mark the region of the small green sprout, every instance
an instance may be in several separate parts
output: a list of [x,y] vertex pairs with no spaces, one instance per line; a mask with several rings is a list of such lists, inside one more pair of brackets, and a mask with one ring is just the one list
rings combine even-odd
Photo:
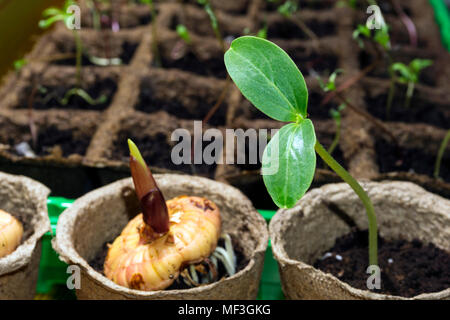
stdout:
[[107,101],[107,97],[104,95],[102,95],[96,99],[94,99],[84,90],[80,88],[73,88],[69,90],[68,90],[64,96],[60,101],[60,105],[66,106],[69,102],[70,98],[73,96],[79,96],[89,104],[92,105],[96,105],[104,103]]
[[245,97],[256,107],[268,116],[276,120],[289,123],[281,128],[271,140],[264,151],[262,159],[262,173],[264,182],[268,191],[276,205],[283,208],[292,207],[308,190],[313,180],[316,166],[316,152],[325,162],[334,171],[354,190],[361,200],[365,207],[369,223],[369,265],[377,265],[377,226],[376,217],[373,206],[367,194],[357,181],[338,163],[333,158],[316,139],[314,126],[307,113],[308,92],[303,75],[286,52],[272,42],[257,37],[245,36],[234,40],[225,55],[225,64],[230,76]]
[[[42,14],[45,19],[39,21],[39,28],[46,29],[58,21],[62,21],[68,26],[70,25],[74,18],[72,13],[68,13],[68,8],[76,3],[72,0],[66,0],[66,1],[62,9],[54,7],[47,8]],[[76,29],[72,29],[75,41],[76,47],[76,77],[77,87],[81,87],[81,75],[82,43],[79,35]]]
[[16,60],[13,63],[14,68],[16,72],[19,72],[24,66],[28,64],[28,61],[24,58]]
[[256,35],[258,37],[265,39],[267,39],[268,27],[267,23],[266,21],[263,27],[264,28],[259,29]]
[[391,49],[390,37],[389,33],[389,29],[388,25],[384,24],[381,29],[375,29],[375,31],[370,30],[366,25],[359,24],[353,32],[353,37],[358,43],[361,48],[364,48],[364,41],[360,38],[365,38],[370,39],[381,46],[386,51]]
[[218,21],[216,16],[213,10],[209,0],[197,0],[198,3],[203,6],[204,10],[205,10],[209,17],[210,21],[212,27],[216,38],[220,45],[223,52],[225,52],[225,43],[221,33]]
[[335,136],[332,143],[328,149],[327,151],[331,156],[332,154],[338,145],[340,140],[341,130],[341,112],[345,109],[346,105],[345,104],[341,104],[337,109],[332,108],[331,110],[330,108],[330,115],[333,119],[335,121],[336,129]]
[[187,45],[191,45],[192,42],[191,39],[188,29],[184,25],[180,24],[178,24],[176,28],[176,31],[179,36]]
[[419,81],[419,77],[420,73],[423,69],[428,67],[432,65],[434,61],[427,59],[413,59],[408,66],[399,62],[392,64],[390,68],[392,73],[397,73],[396,77],[396,81],[402,84],[407,85],[407,89],[405,103],[405,108],[410,106],[411,99],[414,93],[415,86]]
[[278,7],[278,12],[285,17],[288,18],[292,17],[292,16],[298,9],[298,5],[297,1],[292,1],[288,0]]
[[442,143],[438,152],[438,153],[435,164],[434,172],[434,176],[436,179],[439,178],[440,170],[442,159],[443,157],[448,144],[449,144],[450,140],[450,130],[448,130],[446,135],[442,142]]
[[336,84],[336,79],[339,74],[343,72],[343,70],[341,69],[336,69],[329,77],[327,83],[324,83],[320,77],[319,75],[317,78],[317,79],[322,90],[325,92],[335,91],[337,89]]

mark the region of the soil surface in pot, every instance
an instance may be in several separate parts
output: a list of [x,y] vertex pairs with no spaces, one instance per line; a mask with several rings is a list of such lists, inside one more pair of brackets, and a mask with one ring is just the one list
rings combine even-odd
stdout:
[[[387,240],[379,237],[378,259],[381,270],[381,289],[374,292],[407,297],[411,297],[424,293],[438,292],[450,288],[450,254],[438,248],[432,244],[425,244],[418,240],[409,241],[403,240]],[[368,277],[366,270],[368,262],[368,231],[356,231],[337,239],[334,247],[329,252],[331,256],[315,263],[314,267],[331,274],[354,287],[360,289],[367,290],[366,282]]]
[[[108,253],[109,245],[113,240],[104,243],[101,250],[97,254],[94,259],[89,262],[90,266],[95,270],[103,275],[104,262]],[[236,242],[232,240],[237,262],[236,273],[244,269],[248,263],[246,258],[241,249]],[[166,288],[165,290],[188,289],[192,288],[185,284],[180,275],[170,287]],[[218,273],[218,282],[226,277],[226,271],[222,264],[219,264]],[[224,247],[224,242],[221,238],[218,243],[218,246]]]
[[[383,139],[378,139],[376,142],[376,150],[378,159],[378,163],[381,173],[394,172],[413,172],[426,175],[433,177],[434,170],[437,154],[425,153],[422,149],[418,148],[406,149],[397,147]],[[441,164],[439,176],[445,181],[450,181],[450,156],[444,154]]]
[[113,96],[117,89],[117,84],[115,80],[111,78],[105,78],[107,79],[97,81],[86,88],[82,88],[94,99],[99,99],[102,95],[106,97],[105,101],[97,104],[90,104],[84,99],[77,95],[72,95],[68,100],[66,106],[61,103],[66,94],[69,90],[75,88],[75,86],[70,87],[65,84],[62,84],[58,86],[44,86],[39,89],[39,88],[28,87],[23,93],[20,99],[20,104],[19,108],[28,108],[29,104],[32,103],[32,108],[36,110],[59,109],[69,109],[92,110],[102,110],[106,109],[111,101]]
[[405,88],[402,86],[397,86],[397,93],[393,100],[390,112],[388,117],[386,108],[387,102],[387,93],[373,97],[366,97],[366,103],[368,107],[368,111],[374,116],[386,121],[395,121],[409,123],[425,123],[446,129],[450,121],[450,105],[438,105],[431,101],[427,101],[422,98],[412,98],[410,107],[409,108],[405,106]]

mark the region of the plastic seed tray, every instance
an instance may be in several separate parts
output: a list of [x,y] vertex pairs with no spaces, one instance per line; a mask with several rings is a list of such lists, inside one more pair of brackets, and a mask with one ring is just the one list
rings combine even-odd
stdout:
[[[170,139],[175,128],[184,128],[193,133],[193,120],[202,120],[217,101],[226,83],[226,74],[221,49],[210,26],[208,15],[195,1],[188,1],[182,6],[177,2],[165,1],[157,4],[158,17],[157,24],[161,67],[157,67],[158,61],[152,54],[151,18],[147,6],[131,4],[123,8],[120,17],[120,32],[92,29],[92,15],[81,0],[83,17],[80,33],[84,50],[82,77],[82,87],[95,98],[106,96],[104,103],[91,105],[75,96],[65,105],[60,104],[64,93],[75,85],[74,45],[72,32],[60,24],[41,38],[27,57],[30,62],[20,72],[9,75],[0,90],[0,170],[28,175],[48,185],[56,195],[75,198],[92,189],[129,175],[126,138],[132,138],[140,147],[154,172],[181,172],[206,176],[232,184],[248,195],[257,207],[271,209],[273,205],[264,188],[259,171],[260,165],[174,165],[170,159],[171,150],[176,143]],[[448,89],[450,57],[441,44],[438,27],[434,22],[433,9],[426,0],[402,1],[403,10],[411,16],[418,30],[418,48],[410,46],[407,32],[389,1],[378,1],[391,28],[393,59],[407,63],[415,57],[433,59],[434,65],[423,72],[421,82],[416,88],[411,110],[405,110],[402,105],[406,88],[398,85],[391,116],[387,121],[384,109],[389,82],[385,65],[380,65],[343,93],[357,107],[367,111],[384,124],[398,138],[397,146],[377,127],[348,108],[343,111],[341,142],[333,155],[357,178],[378,180],[387,179],[413,181],[433,192],[450,197],[450,145],[442,162],[441,179],[433,179],[432,174],[436,154],[450,122],[450,93]],[[273,4],[260,0],[239,0],[235,1],[212,1],[225,40],[267,27],[268,38],[284,48],[303,72],[310,90],[309,113],[315,125],[318,139],[326,147],[332,143],[336,128],[328,111],[342,103],[335,97],[322,107],[321,102],[325,96],[317,83],[316,74],[325,78],[337,68],[343,69],[345,74],[338,77],[338,84],[358,73],[376,58],[369,46],[362,50],[350,36],[358,23],[364,24],[367,18],[364,7],[354,9],[336,7],[336,1],[301,1],[301,10],[291,18],[304,21],[317,36],[317,41],[310,40],[297,24],[280,15]],[[280,123],[271,120],[251,106],[240,94],[237,88],[231,85],[221,106],[204,128],[243,128],[268,129],[280,127]],[[340,180],[319,161],[313,187]],[[120,57],[122,64],[118,66],[95,66],[88,57]],[[174,31],[179,23],[187,25],[193,43],[188,47]],[[22,142],[28,142],[36,156],[27,158],[16,146]],[[31,138],[29,107],[33,110],[32,121],[37,130],[36,141]],[[223,150],[223,154],[249,151]]]

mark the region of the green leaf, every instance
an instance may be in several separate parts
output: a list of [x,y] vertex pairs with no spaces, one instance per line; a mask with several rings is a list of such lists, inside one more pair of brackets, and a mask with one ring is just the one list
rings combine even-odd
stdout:
[[393,71],[395,71],[399,73],[398,79],[398,82],[403,83],[407,83],[411,81],[414,81],[414,76],[411,71],[409,67],[402,63],[398,63],[400,62],[392,64],[391,69]]
[[235,83],[245,97],[256,107],[271,118],[281,121],[296,121],[300,118],[307,118],[307,108],[308,94],[306,84],[302,74],[289,56],[279,47],[273,43],[261,38],[249,36],[245,36],[235,39],[232,43],[230,48],[225,55],[225,64],[228,72]]
[[417,74],[419,74],[421,70],[430,66],[433,64],[433,61],[429,59],[418,59],[416,58],[409,64],[410,70]]
[[316,156],[314,148],[316,141],[315,131],[312,122],[308,119],[295,123],[287,124],[279,130],[275,136],[271,139],[264,152],[262,162],[262,172],[265,185],[275,204],[279,207],[288,208],[293,206],[305,193],[309,188],[313,180],[316,164]]

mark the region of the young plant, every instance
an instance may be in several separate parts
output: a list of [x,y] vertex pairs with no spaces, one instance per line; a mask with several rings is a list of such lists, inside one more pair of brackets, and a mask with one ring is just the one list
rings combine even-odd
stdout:
[[[141,204],[142,212],[132,219],[123,230],[110,247],[104,265],[104,272],[107,277],[116,283],[129,288],[148,291],[166,289],[181,275],[187,285],[195,286],[217,280],[218,270],[218,260],[222,261],[228,274],[232,275],[236,270],[236,260],[229,235],[224,235],[225,248],[217,247],[217,243],[220,236],[221,220],[218,207],[211,201],[205,198],[190,196],[180,196],[166,202],[151,173],[135,144],[128,139],[130,151],[130,167],[137,196]],[[209,268],[209,272],[204,272],[205,268]],[[201,273],[200,277],[197,272]]]
[[407,85],[407,89],[405,101],[404,106],[409,108],[412,97],[413,97],[415,86],[419,81],[420,72],[424,69],[432,65],[434,61],[427,59],[414,59],[408,65],[398,62],[393,64],[390,68],[393,73],[397,73],[396,78],[396,82]]
[[286,208],[292,207],[306,192],[310,186],[314,176],[316,164],[316,152],[325,162],[334,171],[356,192],[365,207],[369,223],[369,265],[377,265],[377,226],[376,217],[373,206],[367,194],[355,179],[338,163],[334,159],[316,139],[314,126],[311,120],[307,118],[308,91],[302,74],[288,55],[279,47],[273,43],[263,39],[255,37],[245,36],[234,40],[225,55],[225,65],[231,77],[244,96],[256,107],[268,116],[276,120],[289,123],[280,129],[270,141],[263,153],[262,164],[263,179],[267,189],[277,207]]
[[318,38],[316,34],[309,28],[303,20],[298,17],[292,17],[298,11],[299,7],[298,0],[288,0],[279,6],[277,10],[284,18],[298,26],[310,39],[314,41],[315,45],[318,46]]
[[[63,106],[67,104],[71,96],[77,95],[83,99],[88,103],[92,105],[104,103],[107,99],[104,95],[94,100],[86,91],[81,88],[81,80],[82,54],[83,48],[80,36],[77,29],[72,29],[73,34],[76,47],[76,83],[75,87],[67,92],[60,102]],[[51,7],[44,10],[43,15],[45,19],[39,21],[39,27],[43,29],[47,29],[55,23],[59,21],[65,22],[66,26],[71,24],[73,16],[68,10],[68,8],[76,3],[72,0],[67,0],[62,8]]]
[[161,57],[160,55],[158,42],[157,19],[157,14],[155,8],[155,6],[153,0],[140,0],[140,2],[149,6],[151,16],[152,30],[152,52],[154,57],[154,61],[157,67],[161,67],[162,65]]
[[[375,118],[369,113],[355,106],[346,98],[344,94],[339,91],[336,85],[336,79],[338,75],[344,71],[340,69],[336,69],[330,76],[326,83],[317,75],[317,79],[321,88],[325,92],[334,92],[336,97],[340,100],[341,104],[348,106],[348,108],[359,115],[363,117],[371,123],[379,130],[387,134],[396,146],[398,142],[396,138],[392,133],[385,125],[384,123]],[[324,100],[321,104],[321,106],[325,105]]]
[[[43,11],[43,15],[44,19],[39,21],[39,27],[43,29],[47,29],[55,23],[59,21],[63,21],[66,25],[70,25],[74,18],[72,14],[68,12],[68,8],[76,3],[72,0],[66,0],[66,1],[62,8],[50,7]],[[76,86],[81,88],[81,73],[82,51],[82,42],[77,30],[74,29],[72,30],[75,42],[76,48]]]
[[330,115],[333,119],[335,121],[336,129],[335,136],[330,146],[327,151],[331,156],[338,145],[340,140],[341,130],[341,112],[345,109],[346,105],[345,104],[341,104],[337,109],[334,109],[334,108],[330,110]]
[[385,51],[389,51],[391,48],[391,44],[388,25],[383,20],[381,29],[374,29],[374,31],[368,28],[368,26],[359,24],[353,32],[353,37],[358,43],[361,48],[364,48],[364,42],[362,38],[370,39],[375,43],[381,46]]
[[198,3],[203,6],[204,10],[205,10],[209,17],[210,21],[212,27],[216,38],[220,45],[223,52],[225,52],[226,48],[225,47],[225,42],[222,36],[217,18],[212,8],[209,0],[197,0]]
[[442,143],[438,152],[438,153],[435,164],[434,172],[434,176],[436,179],[439,178],[440,170],[442,159],[443,157],[448,144],[449,144],[450,140],[450,130],[448,130],[446,135],[442,142]]

